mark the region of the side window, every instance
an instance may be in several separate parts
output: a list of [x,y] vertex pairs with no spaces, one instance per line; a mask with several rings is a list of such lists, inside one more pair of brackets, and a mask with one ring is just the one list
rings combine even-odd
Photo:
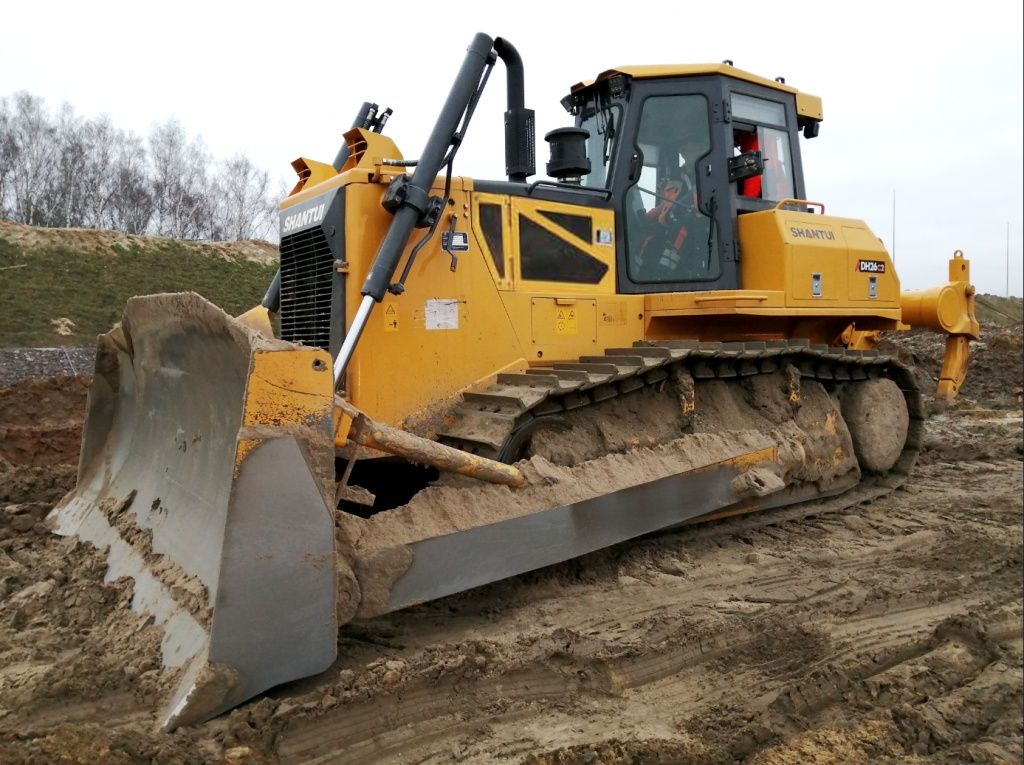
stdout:
[[773,201],[790,198],[795,196],[788,132],[781,130],[762,126],[759,130],[762,142],[765,167],[763,176],[762,191],[763,196]]
[[707,99],[701,95],[651,96],[644,101],[635,145],[642,162],[636,183],[626,191],[624,216],[626,221],[627,271],[633,283],[666,283],[714,279],[719,276],[720,266],[717,256],[717,233],[712,219],[699,209],[696,168],[698,164],[712,150]]
[[733,122],[733,155],[760,150],[764,163],[764,172],[762,176],[744,179],[738,182],[738,193],[742,196],[777,201],[795,196],[789,135],[786,126],[785,109],[781,103],[733,92],[731,99]]
[[587,143],[587,156],[591,164],[591,171],[586,177],[586,186],[605,187],[608,181],[608,170],[614,150],[614,145],[621,116],[621,108],[617,105],[605,105],[598,108],[589,104],[579,125],[589,131]]

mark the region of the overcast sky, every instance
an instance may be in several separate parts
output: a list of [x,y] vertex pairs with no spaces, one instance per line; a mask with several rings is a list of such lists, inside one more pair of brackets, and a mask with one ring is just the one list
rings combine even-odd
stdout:
[[[342,0],[293,3],[141,2],[50,2],[6,4],[0,62],[0,97],[23,89],[45,98],[52,109],[65,100],[84,116],[109,115],[116,126],[146,135],[154,123],[177,117],[190,134],[200,134],[218,159],[240,151],[290,184],[290,161],[299,155],[330,162],[361,101],[369,100],[395,109],[387,130],[408,158],[419,153],[474,32],[506,37],[520,50],[526,66],[527,106],[537,111],[539,169],[548,158],[543,133],[572,122],[558,104],[572,84],[618,65],[734,61],[736,66],[768,77],[785,76],[787,83],[823,98],[825,119],[818,139],[802,141],[808,198],[826,203],[828,213],[866,220],[892,251],[893,192],[896,196],[895,256],[904,288],[919,288],[945,279],[947,258],[959,247],[971,258],[974,281],[982,292],[1005,293],[1008,223],[1011,292],[1021,295],[1024,143],[1022,80],[1022,2],[776,2],[532,2],[355,3]],[[482,178],[503,177],[504,73],[498,65],[456,163],[455,173]]]

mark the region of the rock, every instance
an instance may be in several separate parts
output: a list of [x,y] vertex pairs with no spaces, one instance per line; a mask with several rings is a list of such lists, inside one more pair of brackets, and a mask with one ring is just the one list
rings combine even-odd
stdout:
[[56,583],[51,580],[42,581],[34,583],[20,590],[16,593],[10,599],[12,603],[20,603],[32,600],[41,600],[46,598],[56,590]]
[[223,756],[223,762],[227,765],[243,765],[243,763],[251,762],[253,757],[253,753],[249,746],[236,746],[225,750]]
[[320,708],[325,710],[330,709],[337,705],[338,699],[333,695],[327,692],[322,698],[319,704]]

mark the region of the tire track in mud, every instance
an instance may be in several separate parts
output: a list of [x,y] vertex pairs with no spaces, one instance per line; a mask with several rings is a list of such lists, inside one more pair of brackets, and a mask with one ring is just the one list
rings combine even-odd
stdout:
[[[929,667],[933,653],[964,653],[964,670],[951,670],[944,691],[956,705],[979,690],[969,688],[995,662],[1007,668],[995,708],[1003,709],[1019,691],[1020,569],[1020,462],[1006,460],[969,466],[926,466],[914,489],[860,509],[793,518],[736,519],[615,548],[588,562],[613,569],[591,582],[571,582],[588,565],[566,565],[364,625],[393,649],[391,688],[360,697],[360,679],[330,691],[331,709],[315,702],[286,725],[276,744],[282,762],[381,762],[503,761],[550,748],[550,755],[531,754],[533,762],[585,762],[593,750],[608,762],[633,762],[634,751],[615,740],[653,741],[649,754],[720,761],[796,756],[778,743],[789,736],[802,743],[812,730],[864,726],[891,736],[892,757],[916,751],[898,727],[929,713],[912,705],[881,722],[860,720],[882,678],[909,673],[901,697],[915,697],[914,667]],[[995,517],[963,511],[950,496],[951,469],[967,483],[1000,481],[1006,511]],[[461,672],[481,644],[502,655],[497,664]],[[507,605],[482,620],[467,615],[506,593]],[[967,535],[975,555],[954,562],[950,554],[963,554]],[[944,733],[951,747],[978,738]],[[939,582],[931,575],[945,565],[957,574]],[[430,672],[417,662],[431,653]],[[537,599],[545,589],[563,591]],[[463,641],[438,647],[435,640]],[[862,742],[864,752],[883,753]],[[610,741],[607,753],[595,741]],[[443,668],[445,657],[459,666]],[[348,661],[358,665],[359,650]]]

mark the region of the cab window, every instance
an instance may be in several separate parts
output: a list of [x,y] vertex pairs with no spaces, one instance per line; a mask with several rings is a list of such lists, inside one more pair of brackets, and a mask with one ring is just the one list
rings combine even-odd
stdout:
[[731,99],[733,126],[733,150],[735,155],[753,151],[760,151],[764,162],[764,173],[760,176],[739,180],[738,192],[741,196],[777,201],[794,197],[795,192],[789,134],[786,125],[785,109],[781,103],[733,92]]

